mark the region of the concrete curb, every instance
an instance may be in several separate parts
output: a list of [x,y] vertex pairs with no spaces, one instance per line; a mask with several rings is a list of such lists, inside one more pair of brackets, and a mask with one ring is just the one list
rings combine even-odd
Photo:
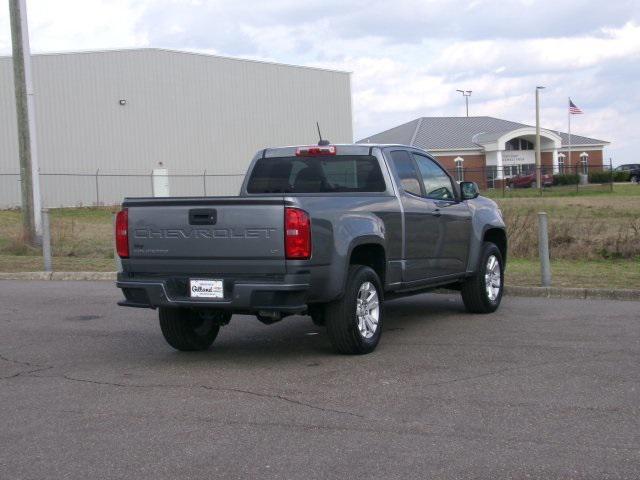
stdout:
[[[619,300],[626,301],[640,301],[640,290],[627,290],[584,288],[566,288],[523,286],[505,286],[504,294],[510,296],[553,298]],[[66,281],[116,281],[116,272],[26,272],[4,273],[0,272],[0,280],[43,280]],[[442,290],[443,293],[451,291]]]
[[587,299],[621,300],[626,301],[640,301],[640,290],[612,289],[582,288],[561,288],[547,287],[505,286],[505,295],[531,297],[556,298]]
[[116,272],[26,272],[4,273],[0,272],[0,280],[43,280],[66,281],[116,281]]

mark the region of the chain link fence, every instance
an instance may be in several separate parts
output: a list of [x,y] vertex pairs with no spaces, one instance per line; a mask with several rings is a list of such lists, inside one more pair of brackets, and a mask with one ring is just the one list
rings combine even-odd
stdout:
[[489,166],[478,168],[457,168],[448,170],[451,176],[458,181],[471,181],[477,183],[481,191],[485,192],[490,191],[495,196],[509,196],[556,195],[563,192],[579,194],[600,191],[613,191],[615,183],[630,183],[629,173],[614,171],[610,163],[609,165],[592,165],[584,164],[555,167],[549,166],[535,167],[535,165],[513,165],[500,168]]
[[[530,165],[517,165],[498,168],[489,166],[478,168],[464,168],[460,166],[448,171],[457,181],[472,181],[477,183],[483,192],[491,192],[493,196],[542,195],[570,191],[578,194],[600,190],[612,190],[615,182],[630,182],[623,172],[613,172],[611,165],[599,166],[582,165],[556,167],[544,166],[537,169]],[[94,173],[40,173],[43,207],[62,207],[108,205],[118,205],[124,197],[154,196],[154,174],[104,173],[98,170]],[[199,174],[167,174],[170,194],[174,196],[233,196],[238,194],[245,174],[212,174],[205,172]],[[0,208],[13,208],[20,205],[20,176],[16,173],[0,173]],[[542,189],[538,188],[538,170]]]
[[[105,173],[98,171],[92,174],[78,173],[40,173],[41,189],[44,207],[65,207],[107,205],[119,204],[124,197],[145,197],[154,195],[154,173],[143,174]],[[209,174],[205,172],[201,174],[167,174],[171,196],[232,196],[238,194],[245,174]],[[0,173],[0,208],[13,208],[20,205],[20,175],[16,173]]]

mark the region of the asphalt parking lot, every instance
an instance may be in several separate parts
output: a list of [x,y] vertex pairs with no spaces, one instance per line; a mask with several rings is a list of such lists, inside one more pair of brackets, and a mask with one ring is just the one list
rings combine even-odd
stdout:
[[162,339],[154,311],[118,308],[119,293],[109,282],[1,282],[0,296],[0,479],[182,478],[639,478],[640,470],[640,302],[623,302],[505,298],[501,311],[491,316],[466,315],[457,295],[421,295],[388,303],[384,338],[374,354],[358,357],[337,356],[331,351],[326,335],[306,317],[291,317],[273,326],[264,326],[251,317],[236,316],[208,352],[189,354],[173,351]]

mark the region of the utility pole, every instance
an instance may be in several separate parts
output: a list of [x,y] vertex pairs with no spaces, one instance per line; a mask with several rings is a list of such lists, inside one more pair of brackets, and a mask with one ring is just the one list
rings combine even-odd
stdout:
[[541,154],[540,131],[540,107],[539,94],[540,90],[546,88],[542,86],[537,86],[535,91],[536,111],[536,126],[535,149],[536,171],[536,185],[538,189],[542,190],[541,159]]
[[26,0],[9,0],[10,20],[12,39],[12,55],[14,74],[14,82],[20,164],[23,235],[28,244],[34,245],[39,242],[42,234],[42,221],[40,188],[35,126],[34,96],[31,67],[31,60],[26,9]]
[[469,117],[469,97],[471,96],[472,92],[471,90],[464,90],[458,89],[455,91],[462,93],[465,99],[466,111],[466,117]]

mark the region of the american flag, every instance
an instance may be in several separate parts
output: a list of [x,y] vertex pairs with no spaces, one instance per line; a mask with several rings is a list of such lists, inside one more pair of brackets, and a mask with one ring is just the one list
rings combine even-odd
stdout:
[[569,113],[572,114],[583,114],[583,111],[573,103],[571,99],[569,99]]

